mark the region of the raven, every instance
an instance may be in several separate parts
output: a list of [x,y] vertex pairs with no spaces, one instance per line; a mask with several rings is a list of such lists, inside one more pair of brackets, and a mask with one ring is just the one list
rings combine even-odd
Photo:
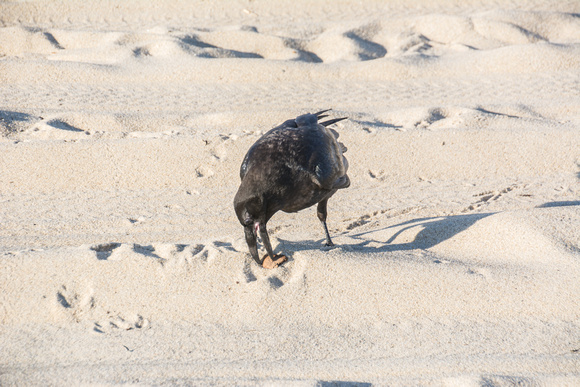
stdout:
[[[312,114],[305,114],[289,120],[267,132],[252,145],[245,156],[240,169],[241,184],[234,198],[234,206],[237,217],[244,228],[245,237],[251,255],[256,262],[266,268],[274,268],[288,259],[283,255],[274,255],[265,223],[278,211],[296,212],[318,203],[317,215],[324,228],[327,246],[333,246],[326,223],[328,199],[339,189],[350,187],[350,180],[347,174],[348,163],[343,154],[346,150],[345,146],[337,140],[339,133],[326,127],[347,117],[333,119],[319,123],[318,120],[328,116],[323,114],[331,109]],[[258,233],[268,254],[261,261],[258,254],[257,241]]]

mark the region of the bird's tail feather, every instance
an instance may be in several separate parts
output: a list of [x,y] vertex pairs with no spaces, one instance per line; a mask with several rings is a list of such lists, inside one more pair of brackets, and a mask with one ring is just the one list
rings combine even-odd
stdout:
[[320,123],[320,125],[327,126],[331,125],[335,123],[343,120],[349,118],[347,117],[341,117],[343,118],[330,119],[332,120],[325,121]]
[[316,116],[317,116],[318,119],[328,116],[329,115],[320,116],[324,113],[331,111],[333,109],[325,109],[327,110],[323,110],[313,114]]

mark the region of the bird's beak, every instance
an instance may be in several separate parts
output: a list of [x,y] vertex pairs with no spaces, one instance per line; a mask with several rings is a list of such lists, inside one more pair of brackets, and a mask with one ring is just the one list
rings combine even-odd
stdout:
[[[254,260],[260,265],[262,264],[258,254],[257,244],[257,240],[256,236],[258,227],[255,225],[245,225],[244,228],[246,242],[248,246],[251,255]],[[255,230],[256,228],[256,232],[254,232]]]

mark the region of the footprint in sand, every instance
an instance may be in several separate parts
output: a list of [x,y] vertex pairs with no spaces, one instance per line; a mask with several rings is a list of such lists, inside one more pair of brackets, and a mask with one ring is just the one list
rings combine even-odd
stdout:
[[227,153],[227,148],[229,145],[229,143],[235,141],[238,137],[235,135],[228,135],[220,134],[217,140],[217,144],[212,148],[211,153],[212,157],[216,160],[222,162],[226,160],[228,152]]
[[57,304],[65,310],[74,320],[79,321],[90,311],[95,308],[94,292],[92,288],[88,288],[83,292],[78,292],[70,286],[62,285],[56,293],[56,298]]
[[356,220],[352,222],[347,225],[346,230],[351,230],[358,227],[362,226],[370,222],[371,216],[372,215],[367,214],[360,217]]
[[299,286],[305,286],[307,259],[301,252],[295,252],[290,259],[274,269],[265,269],[258,265],[248,256],[242,269],[244,281],[248,284],[270,290],[277,290],[285,286],[295,284],[299,284]]
[[432,46],[429,39],[421,34],[408,32],[398,35],[393,46],[390,51],[391,51],[393,55],[403,55],[413,53],[424,53],[433,47]]
[[478,209],[483,206],[488,205],[495,201],[499,200],[503,196],[516,189],[520,187],[515,184],[500,190],[496,190],[483,192],[473,196],[480,198],[477,201],[462,210],[463,213],[470,212]]
[[[98,307],[94,297],[94,290],[89,286],[80,292],[76,286],[62,285],[57,291],[55,296],[57,305],[61,311],[68,315],[71,320],[77,323],[90,323],[90,327],[96,332],[101,333],[109,333],[115,330],[122,330],[145,329],[149,327],[150,323],[148,319],[139,314],[113,312],[109,311],[104,315],[102,308]],[[98,315],[104,316],[104,318],[98,319]]]
[[123,316],[120,314],[113,314],[108,311],[108,317],[101,321],[94,321],[93,330],[98,333],[109,333],[115,330],[129,331],[130,330],[140,330],[149,328],[150,324],[149,320],[138,314],[135,314],[127,316]]
[[471,268],[467,270],[468,274],[477,276],[484,279],[490,282],[493,278],[491,273],[489,269],[485,268]]
[[174,270],[189,270],[195,267],[200,268],[216,265],[220,266],[225,265],[229,265],[229,254],[239,252],[229,242],[213,241],[209,243],[185,245],[186,244],[154,244],[148,247],[152,249],[149,254],[153,254],[160,259],[163,267]]
[[385,181],[387,178],[388,177],[385,171],[383,170],[368,170],[367,173],[367,175],[370,180]]
[[121,260],[130,257],[138,257],[153,258],[162,265],[172,258],[177,253],[183,251],[185,245],[161,244],[146,245],[136,244],[128,244],[112,242],[98,244],[90,246],[90,250],[94,251],[98,260]]
[[195,262],[199,262],[205,264],[209,264],[213,263],[220,253],[219,247],[214,244],[210,244],[206,245],[202,244],[198,244],[190,246],[186,249],[186,255],[182,258],[182,263],[186,263],[190,264]]
[[209,178],[215,175],[214,171],[206,166],[201,166],[197,168],[196,169],[196,177],[199,178]]
[[434,129],[449,125],[446,119],[451,115],[448,109],[440,107],[420,107],[418,108],[414,108],[398,110],[389,112],[376,119],[382,122],[387,122],[390,127],[403,131],[417,129]]

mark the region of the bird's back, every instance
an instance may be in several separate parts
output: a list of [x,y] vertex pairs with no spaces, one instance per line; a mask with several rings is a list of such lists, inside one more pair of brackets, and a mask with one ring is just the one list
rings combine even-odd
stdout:
[[242,163],[240,170],[240,176],[242,181],[249,171],[266,179],[275,179],[276,175],[280,175],[285,168],[289,168],[299,174],[305,173],[311,175],[322,188],[331,189],[336,179],[346,174],[348,164],[343,155],[343,145],[337,142],[335,132],[317,123],[317,117],[311,113],[287,121],[263,135],[248,151]]
[[307,114],[288,121],[264,134],[248,151],[241,165],[240,172],[242,183],[235,199],[237,203],[254,200],[263,204],[267,218],[277,211],[295,212],[310,206],[331,195],[336,189],[348,187],[349,182],[346,172],[348,165],[342,153],[345,148],[339,144],[333,131],[317,123],[317,115]]

